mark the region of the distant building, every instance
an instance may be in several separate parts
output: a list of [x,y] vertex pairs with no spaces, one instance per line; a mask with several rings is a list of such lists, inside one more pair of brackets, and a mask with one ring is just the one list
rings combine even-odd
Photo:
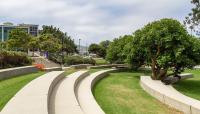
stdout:
[[11,23],[7,22],[2,25],[0,25],[0,41],[5,41],[9,39],[9,32],[14,29],[19,28],[24,30],[29,34],[35,36],[37,36],[39,33],[38,29],[38,25],[28,24],[20,24],[16,25],[16,26]]

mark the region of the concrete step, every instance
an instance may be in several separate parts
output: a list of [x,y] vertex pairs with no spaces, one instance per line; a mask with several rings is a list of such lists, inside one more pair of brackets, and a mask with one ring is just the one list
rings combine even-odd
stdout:
[[60,67],[60,65],[56,63],[54,63],[54,62],[44,58],[45,57],[32,57],[33,61],[34,59],[34,64],[42,64],[46,67],[45,68]]
[[75,89],[77,85],[84,77],[89,75],[88,71],[78,71],[68,76],[58,83],[56,87],[55,87],[51,97],[49,114],[65,114],[63,113],[70,114],[83,114],[81,107],[80,107],[77,98],[76,100]]
[[49,103],[49,99],[51,95],[53,89],[56,84],[63,78],[64,78],[63,71],[55,71],[47,73],[44,75],[39,77],[32,81],[19,91],[6,105],[1,112],[1,114],[48,114]]
[[92,89],[95,83],[100,79],[108,75],[107,74],[107,73],[112,71],[115,69],[111,69],[109,70],[104,70],[96,72],[86,77],[81,81],[80,82],[77,87],[76,94],[79,104],[80,105],[82,109],[85,114],[105,114],[104,112],[98,104],[95,99],[92,92]]

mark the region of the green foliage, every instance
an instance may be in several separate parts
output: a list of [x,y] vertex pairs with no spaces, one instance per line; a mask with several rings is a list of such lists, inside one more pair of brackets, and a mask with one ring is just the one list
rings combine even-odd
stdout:
[[144,51],[143,47],[139,46],[140,45],[136,43],[140,40],[139,31],[137,31],[134,33],[138,35],[136,35],[132,36],[132,38],[125,46],[123,50],[123,53],[126,57],[125,62],[129,64],[132,69],[136,70],[140,67],[145,64],[144,62],[146,57],[147,57],[145,53],[145,49]]
[[0,50],[5,49],[7,49],[7,43],[5,42],[0,42]]
[[126,58],[126,55],[122,53],[126,45],[130,42],[131,42],[133,37],[130,35],[125,35],[125,36],[118,38],[114,39],[114,40],[109,46],[107,50],[106,60],[107,59],[110,63],[124,63]]
[[189,15],[185,17],[185,19],[184,24],[187,25],[188,25],[188,26],[191,30],[192,32],[194,30],[195,32],[195,29],[199,29],[198,26],[200,23],[200,4],[199,0],[191,0],[191,2],[194,6],[191,11],[191,13],[187,14]]
[[65,63],[66,65],[70,65],[83,64],[90,64],[95,65],[95,60],[91,58],[84,58],[80,56],[69,56],[65,57]]
[[111,42],[112,41],[106,40],[101,42],[100,41],[99,46],[100,46],[105,49],[107,49],[109,46]]
[[14,29],[10,31],[9,38],[7,42],[8,44],[8,46],[10,50],[14,50],[27,51],[28,47],[28,44],[31,38],[31,36],[22,29]]
[[39,36],[39,43],[40,41],[39,46],[41,50],[42,51],[46,51],[52,53],[54,53],[60,51],[61,47],[61,43],[60,45],[58,38],[57,40],[52,34],[46,34]]
[[45,25],[42,27],[43,29],[40,34],[43,35],[50,34],[59,41],[60,45],[64,44],[63,45],[63,50],[57,50],[59,51],[63,51],[67,53],[67,54],[77,52],[77,47],[74,42],[69,35],[68,37],[67,34],[62,32],[60,29],[52,26],[47,26]]
[[97,44],[91,44],[88,49],[89,53],[91,53],[98,54],[100,49],[102,48]]
[[10,51],[0,50],[0,69],[3,68],[16,67],[28,65],[31,65],[32,61],[26,54],[22,52],[18,52]]
[[96,54],[100,57],[101,57],[105,58],[106,54],[106,48],[103,47],[103,46],[96,44],[91,44],[88,49],[89,53],[93,53]]
[[194,38],[194,37],[189,36],[186,30],[183,25],[180,24],[177,20],[169,19],[161,19],[161,20],[150,23],[140,30],[135,34],[135,37],[140,37],[140,40],[134,39],[136,40],[136,44],[143,49],[144,54],[146,54],[145,63],[147,63],[147,65],[151,65],[152,69],[152,78],[155,79],[161,79],[165,77],[169,68],[173,68],[173,74],[176,75],[182,72],[185,68],[189,68],[199,63],[200,63],[200,58],[199,60],[200,53],[199,40]]
[[46,39],[39,42],[41,42],[40,47],[43,51],[48,51],[49,53],[49,59],[53,61],[58,63],[62,63],[62,56],[61,52],[62,53],[66,55],[69,55],[74,53],[77,52],[77,47],[74,42],[74,40],[72,40],[70,36],[69,36],[65,33],[64,33],[58,28],[51,26],[47,26],[45,25],[42,27],[43,29],[40,34],[41,34],[40,37],[44,37],[39,39]]

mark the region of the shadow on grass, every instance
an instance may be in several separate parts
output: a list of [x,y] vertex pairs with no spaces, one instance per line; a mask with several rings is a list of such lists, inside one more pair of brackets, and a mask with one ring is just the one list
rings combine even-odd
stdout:
[[173,86],[178,90],[184,94],[186,95],[194,98],[200,100],[200,80],[183,80],[185,81],[181,81],[174,85]]

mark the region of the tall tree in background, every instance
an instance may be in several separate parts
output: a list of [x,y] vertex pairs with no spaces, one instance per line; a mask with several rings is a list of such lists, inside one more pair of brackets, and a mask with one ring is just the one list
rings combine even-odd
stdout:
[[184,24],[188,26],[187,27],[191,30],[191,35],[193,31],[194,32],[197,32],[198,35],[198,31],[200,22],[200,1],[198,0],[191,0],[191,2],[194,6],[191,11],[193,11],[187,15],[189,16],[186,16],[185,19]]
[[62,48],[61,47],[61,46],[58,39],[57,39],[51,34],[45,34],[40,36],[39,37],[39,42],[40,42],[39,46],[41,51],[50,52],[51,53],[55,53]]
[[26,51],[27,53],[28,49],[28,45],[31,38],[31,36],[25,31],[21,29],[14,29],[10,31],[9,38],[7,42],[10,50],[15,50]]
[[130,35],[124,35],[126,36],[121,36],[118,38],[114,39],[112,43],[111,42],[107,50],[106,59],[111,63],[125,63],[126,56],[123,52],[124,49],[129,42],[131,42],[133,37]]
[[56,38],[61,46],[63,42],[63,47],[61,51],[60,49],[60,52],[63,51],[67,53],[67,54],[77,52],[77,47],[74,42],[71,38],[70,36],[69,36],[65,33],[64,33],[58,28],[51,26],[47,26],[45,25],[41,27],[43,28],[42,31],[40,33],[41,35],[48,34],[52,34],[54,38]]

